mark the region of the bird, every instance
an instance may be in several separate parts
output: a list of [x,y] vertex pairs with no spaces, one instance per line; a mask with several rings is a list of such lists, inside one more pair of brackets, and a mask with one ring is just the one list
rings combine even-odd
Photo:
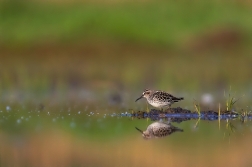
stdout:
[[145,131],[140,130],[139,128],[135,127],[138,131],[142,133],[143,138],[146,139],[159,138],[168,136],[173,133],[179,131],[179,132],[183,132],[183,129],[181,129],[172,125],[171,123],[168,123],[157,121],[149,125]]
[[168,106],[170,108],[173,103],[175,102],[179,102],[179,101],[184,99],[183,97],[179,97],[179,98],[172,95],[164,91],[158,91],[146,89],[147,90],[144,90],[141,96],[134,101],[136,102],[142,98],[146,98],[148,103],[153,106],[159,108],[163,109],[161,108]]

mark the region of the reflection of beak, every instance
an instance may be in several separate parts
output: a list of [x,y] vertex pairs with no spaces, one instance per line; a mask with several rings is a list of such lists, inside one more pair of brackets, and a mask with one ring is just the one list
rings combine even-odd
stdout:
[[137,130],[143,134],[143,131],[136,127],[135,126],[136,130]]
[[143,99],[143,95],[141,96],[137,99],[136,98],[135,102],[141,99],[142,97]]

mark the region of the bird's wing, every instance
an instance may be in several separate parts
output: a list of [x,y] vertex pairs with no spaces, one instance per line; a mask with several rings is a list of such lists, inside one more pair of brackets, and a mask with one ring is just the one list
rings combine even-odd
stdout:
[[171,99],[176,102],[177,101],[181,100],[181,98],[178,98],[166,92],[163,92],[165,97],[168,99]]
[[174,97],[174,96],[166,92],[162,92],[163,97],[166,99],[173,99]]

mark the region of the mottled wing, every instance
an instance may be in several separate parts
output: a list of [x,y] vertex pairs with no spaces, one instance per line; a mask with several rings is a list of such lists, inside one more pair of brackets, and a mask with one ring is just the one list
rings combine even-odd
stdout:
[[153,100],[164,101],[170,101],[171,100],[173,96],[171,94],[161,91],[156,91],[153,95]]
[[172,100],[172,101],[176,98],[174,96],[166,92],[162,92],[163,95],[165,99],[169,99],[169,101]]
[[158,100],[161,100],[169,102],[177,102],[181,100],[183,100],[183,98],[178,98],[166,92],[160,91],[156,91],[154,94],[154,98],[158,98],[156,99],[161,98]]

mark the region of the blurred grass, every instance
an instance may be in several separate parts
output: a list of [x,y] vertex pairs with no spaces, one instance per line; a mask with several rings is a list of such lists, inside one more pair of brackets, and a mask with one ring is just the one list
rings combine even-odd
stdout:
[[1,8],[0,27],[1,31],[0,38],[2,44],[31,45],[42,43],[47,41],[68,43],[77,39],[84,38],[84,39],[93,38],[106,38],[120,40],[124,40],[137,43],[150,43],[156,45],[175,46],[180,44],[183,39],[191,34],[198,33],[213,26],[234,26],[240,28],[246,32],[250,39],[252,35],[252,22],[249,16],[252,16],[251,6],[238,1],[194,1],[190,2],[182,1],[150,1],[144,2],[140,1],[134,2],[126,2],[110,4],[96,3],[80,3],[60,4],[24,1],[5,1],[1,3]]
[[[204,55],[186,56],[182,57],[172,53],[168,56],[164,54],[157,59],[154,53],[148,53],[146,58],[142,55],[137,55],[133,52],[123,53],[119,56],[110,57],[95,55],[89,57],[78,55],[84,52],[73,54],[70,58],[61,54],[56,52],[47,55],[40,53],[22,56],[0,62],[1,75],[0,79],[1,101],[19,101],[19,99],[32,99],[35,103],[45,102],[62,101],[89,102],[93,103],[96,99],[101,101],[100,105],[108,102],[111,93],[115,93],[122,97],[124,102],[131,100],[137,98],[144,88],[153,88],[175,92],[189,98],[191,104],[193,104],[193,98],[197,99],[197,93],[204,92],[210,92],[214,94],[215,98],[220,98],[224,100],[224,90],[228,91],[230,86],[232,86],[232,91],[237,93],[234,97],[240,97],[245,94],[245,96],[239,103],[250,98],[250,88],[252,72],[251,71],[251,59],[247,52],[241,57],[236,53],[231,53],[228,55],[217,56],[213,54]],[[55,54],[61,56],[50,57]],[[104,54],[109,55],[109,53]]]
[[[195,98],[195,92],[214,92],[216,96],[222,96],[224,91],[231,87],[242,94],[247,93],[250,98],[252,52],[251,47],[252,35],[251,4],[244,1],[209,1],[205,0],[188,2],[184,1],[128,1],[120,2],[116,1],[92,2],[69,2],[65,3],[58,1],[54,2],[28,1],[1,1],[0,30],[0,88],[2,101],[17,101],[31,99],[34,103],[61,101],[75,101],[91,103],[95,103],[95,99],[99,98],[104,103],[108,102],[113,92],[121,97],[125,97],[122,101],[129,101],[141,91],[146,88],[152,88],[166,90],[172,92],[185,92],[186,96]],[[101,96],[100,92],[106,94]]]

